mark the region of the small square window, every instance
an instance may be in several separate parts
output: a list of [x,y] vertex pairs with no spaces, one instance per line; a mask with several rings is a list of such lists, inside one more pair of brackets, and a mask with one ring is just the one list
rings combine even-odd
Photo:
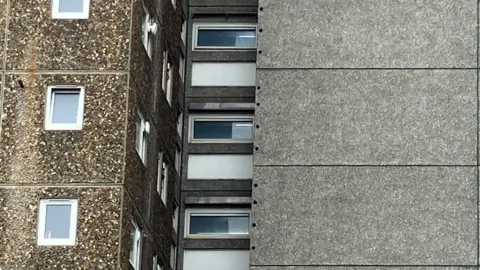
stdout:
[[89,15],[90,0],[52,0],[52,19],[88,19]]
[[256,49],[256,25],[250,24],[247,25],[243,24],[209,24],[199,23],[194,25],[194,39],[193,41],[194,49],[201,50],[243,50]]
[[39,219],[38,225],[37,240],[38,245],[75,245],[76,239],[77,214],[78,200],[60,199],[46,199],[44,200],[40,200]]
[[168,175],[168,166],[165,161],[163,155],[163,153],[159,153],[158,161],[157,178],[157,192],[160,196],[162,201],[166,206],[167,199],[167,195]]
[[49,86],[47,95],[46,106],[45,129],[48,130],[81,130],[83,125],[84,95],[84,88],[76,86]]
[[188,209],[186,212],[185,236],[192,238],[241,238],[248,237],[249,229],[250,210],[246,209]]
[[133,267],[135,270],[139,270],[141,265],[141,250],[142,240],[141,231],[137,224],[133,219],[132,221],[132,225],[130,233],[131,246],[130,248],[129,259],[130,263]]
[[137,110],[136,118],[135,123],[136,121],[136,138],[135,136],[136,144],[136,148],[137,152],[142,160],[144,164],[146,164],[147,154],[148,135],[149,131],[149,123],[145,120],[143,116],[139,110]]
[[253,142],[253,116],[231,115],[192,115],[190,119],[190,141],[196,143],[222,143],[226,142],[237,143]]

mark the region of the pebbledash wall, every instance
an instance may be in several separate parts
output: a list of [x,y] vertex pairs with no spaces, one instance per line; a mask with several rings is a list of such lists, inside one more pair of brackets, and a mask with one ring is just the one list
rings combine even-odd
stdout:
[[[142,269],[152,268],[154,256],[163,269],[173,269],[177,261],[170,261],[171,243],[178,241],[172,226],[173,207],[179,196],[180,173],[175,170],[175,151],[181,146],[181,139],[177,131],[177,113],[183,109],[183,84],[178,72],[180,56],[185,47],[181,40],[181,25],[185,19],[186,1],[89,0],[89,19],[52,19],[52,0],[0,0],[0,255],[0,269],[133,269],[129,261],[129,251],[132,245],[130,237],[133,218],[142,232]],[[78,199],[76,244],[72,246],[37,246],[37,232],[39,200],[56,198]],[[53,85],[82,85],[85,93],[82,130],[44,130],[47,88]],[[151,125],[147,143],[148,147],[145,165],[135,150],[135,115],[138,110]],[[141,35],[142,17],[147,11],[158,26],[151,60],[142,44]],[[165,205],[156,190],[158,153],[163,152],[163,160],[170,165],[167,201]],[[172,73],[172,97],[169,105],[161,88],[163,52],[169,50]]]
[[479,252],[478,213],[479,118],[478,87],[479,56],[478,27],[479,9],[477,0],[438,0],[434,1],[394,0],[260,0],[258,18],[256,121],[253,192],[250,264],[252,270],[393,269],[478,269]]

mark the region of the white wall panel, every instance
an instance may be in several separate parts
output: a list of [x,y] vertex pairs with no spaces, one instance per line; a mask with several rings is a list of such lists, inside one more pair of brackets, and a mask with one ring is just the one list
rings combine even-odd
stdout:
[[188,178],[191,179],[251,179],[253,174],[253,155],[190,155],[188,162]]
[[190,250],[184,250],[184,270],[249,270],[249,250]]
[[192,70],[192,86],[255,86],[256,68],[256,63],[193,63]]

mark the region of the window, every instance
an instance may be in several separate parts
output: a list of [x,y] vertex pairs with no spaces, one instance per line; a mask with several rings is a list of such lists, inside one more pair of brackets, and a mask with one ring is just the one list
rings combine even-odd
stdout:
[[162,270],[161,263],[159,256],[157,256],[157,255],[153,257],[153,270]]
[[250,210],[246,209],[186,209],[185,234],[186,237],[210,238],[225,238],[248,237]]
[[164,160],[163,153],[159,153],[158,163],[157,180],[157,192],[160,196],[162,201],[166,206],[167,199],[167,195],[168,175],[168,166],[165,162]]
[[180,150],[180,149],[177,148],[176,152],[175,163],[175,167],[178,174],[180,175],[181,171],[181,164],[182,154]]
[[88,19],[89,15],[90,0],[52,0],[52,19]]
[[185,59],[182,54],[180,59],[179,68],[179,73],[183,83],[184,80],[185,66]]
[[176,8],[176,0],[171,0],[172,4],[174,8],[175,10]]
[[144,5],[144,12],[142,18],[142,22],[141,39],[148,56],[151,60],[153,54],[154,38],[155,35],[157,31],[157,25],[154,20],[150,15],[146,7]]
[[184,250],[184,263],[183,270],[188,270],[249,270],[249,250],[220,250]]
[[196,62],[192,64],[192,86],[211,86],[215,87],[233,86],[255,86],[256,78],[256,63],[240,62]]
[[175,201],[174,206],[172,218],[172,226],[175,232],[177,232],[178,224],[179,207],[178,206],[176,202]]
[[45,129],[48,130],[81,130],[83,125],[84,95],[84,88],[80,86],[49,86],[47,94],[46,106]]
[[181,39],[184,45],[186,45],[186,23],[188,22],[184,21],[182,23],[181,35]]
[[220,154],[216,155],[212,154],[190,154],[188,160],[188,171],[187,175],[188,179],[212,180],[225,179],[251,179],[253,176],[253,155],[230,154]]
[[177,132],[180,137],[182,137],[183,133],[183,113],[180,108],[181,107],[178,107],[177,112]]
[[169,60],[169,55],[167,51],[164,51],[163,67],[162,82],[162,89],[164,90],[168,104],[171,106],[172,97],[173,79],[173,69]]
[[143,116],[139,110],[137,110],[136,118],[135,123],[136,121],[136,148],[137,152],[142,160],[145,165],[146,163],[147,153],[148,135],[150,127],[148,122],[146,121],[145,120]]
[[40,200],[39,217],[37,236],[37,245],[55,245],[60,246],[71,245],[75,245],[76,241],[77,214],[78,200],[74,199],[46,199]]
[[249,142],[253,142],[253,116],[231,115],[192,115],[190,118],[190,142],[200,142],[209,143],[216,142],[220,143],[231,142],[238,142],[242,143]]
[[256,49],[256,25],[252,24],[247,25],[241,24],[208,24],[198,23],[194,25],[194,49],[212,49],[216,50],[227,49]]
[[175,244],[173,243],[172,242],[170,253],[170,264],[172,269],[175,270],[176,268],[176,258],[177,248]]
[[141,231],[138,226],[136,222],[132,219],[132,226],[130,234],[131,245],[129,257],[130,264],[132,265],[135,270],[139,270],[140,269],[141,255],[141,250],[142,240]]

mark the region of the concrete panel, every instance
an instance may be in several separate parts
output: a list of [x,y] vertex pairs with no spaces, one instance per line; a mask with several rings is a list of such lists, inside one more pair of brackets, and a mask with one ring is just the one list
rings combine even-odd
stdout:
[[255,165],[275,165],[374,164],[427,164],[474,165],[476,161],[476,72],[472,70],[286,70],[280,71],[260,70],[258,74],[261,90],[257,91],[257,100],[260,104],[256,111],[255,123],[260,127],[256,129],[255,146],[259,148],[255,153]]
[[258,57],[260,67],[271,67],[275,68],[286,67],[318,68],[345,67],[383,68],[388,67],[404,68],[409,67],[476,67],[476,48],[477,0],[428,0],[424,1],[372,0],[304,0],[300,1],[282,0],[262,0],[258,6],[265,8],[259,14],[259,27],[264,29],[258,36],[258,48],[264,52]]
[[252,209],[252,223],[256,223],[256,227],[251,227],[251,245],[256,247],[251,253],[251,265],[329,265],[334,264],[365,265],[475,265],[477,258],[477,192],[476,169],[471,167],[287,167],[255,167],[254,183],[259,184],[253,191],[254,203]]

